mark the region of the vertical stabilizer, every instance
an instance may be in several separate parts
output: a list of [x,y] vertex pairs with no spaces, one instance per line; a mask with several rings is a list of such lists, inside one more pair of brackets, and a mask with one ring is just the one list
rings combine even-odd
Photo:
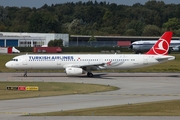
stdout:
[[169,31],[165,32],[153,46],[146,54],[159,55],[167,55],[169,50],[169,47],[173,32]]

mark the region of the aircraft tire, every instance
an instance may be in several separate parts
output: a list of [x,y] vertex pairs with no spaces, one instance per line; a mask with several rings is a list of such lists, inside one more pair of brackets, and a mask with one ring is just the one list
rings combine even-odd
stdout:
[[90,72],[88,72],[87,75],[89,77],[93,77],[93,74]]

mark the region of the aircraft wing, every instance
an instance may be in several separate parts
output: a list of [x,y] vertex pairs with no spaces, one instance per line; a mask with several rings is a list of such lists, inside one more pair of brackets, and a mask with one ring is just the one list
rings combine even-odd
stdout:
[[101,63],[99,64],[76,64],[66,65],[63,67],[67,68],[65,67],[70,67],[83,68],[91,70],[99,70],[100,69],[99,66],[104,66],[105,64],[106,63]]

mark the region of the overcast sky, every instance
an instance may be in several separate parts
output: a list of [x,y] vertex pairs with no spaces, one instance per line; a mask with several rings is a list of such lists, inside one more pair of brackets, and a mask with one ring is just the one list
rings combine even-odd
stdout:
[[[86,2],[90,0],[0,0],[0,6],[15,6],[19,7],[23,6],[30,7],[34,7],[38,8],[43,6],[45,4],[49,5],[54,4],[64,3],[69,2],[77,2],[79,1]],[[149,0],[97,0],[98,2],[103,1],[109,2],[110,3],[114,3],[128,5],[132,5],[139,2],[139,3],[143,4],[147,2]],[[180,4],[180,0],[160,0],[163,1],[167,4],[171,4],[172,3],[176,4]],[[93,1],[95,0],[91,0]]]

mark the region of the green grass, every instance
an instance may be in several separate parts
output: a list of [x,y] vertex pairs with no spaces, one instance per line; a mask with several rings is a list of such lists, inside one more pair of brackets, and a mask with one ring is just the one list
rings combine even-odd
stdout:
[[65,111],[53,112],[36,114],[32,114],[32,116],[180,116],[180,100],[176,100],[172,101],[165,101],[161,102],[145,103],[138,104],[124,105],[115,106],[105,107],[93,108],[85,109],[73,110]]
[[[180,72],[180,54],[179,53],[175,54],[169,54],[175,56],[176,58],[175,60],[167,62],[152,66],[148,67],[140,68],[129,70],[109,70],[109,72]],[[15,56],[17,55],[12,54],[8,55],[4,54],[1,54],[0,57],[0,62],[1,60],[0,67],[0,72],[23,72],[20,70],[15,70],[9,69],[5,67],[5,63],[10,60]],[[29,70],[31,71],[27,71],[30,72],[64,72],[61,70]],[[100,72],[105,72],[103,71],[97,71]]]
[[[101,92],[115,90],[119,89],[117,87],[101,85],[90,84],[76,83],[63,83],[57,82],[59,83],[53,82],[0,82],[0,100],[14,99],[27,98],[37,97],[52,96],[64,95],[71,94],[82,94],[96,92]],[[6,90],[7,85],[8,86],[37,86],[39,87],[39,91],[24,91],[10,90]]]
[[0,62],[1,60],[0,65],[0,72],[13,72],[16,70],[12,70],[5,67],[5,63],[12,59],[12,58],[16,56],[17,55],[11,54],[0,54]]

